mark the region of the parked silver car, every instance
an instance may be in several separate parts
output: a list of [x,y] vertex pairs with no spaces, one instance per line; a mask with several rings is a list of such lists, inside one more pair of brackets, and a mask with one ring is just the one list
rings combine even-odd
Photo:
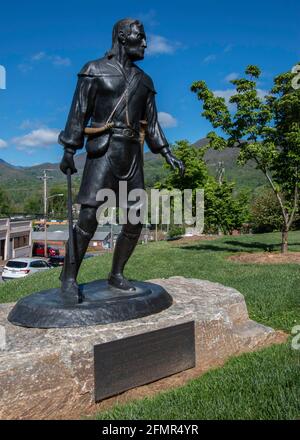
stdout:
[[53,268],[47,262],[46,260],[35,258],[16,258],[8,260],[6,264],[3,269],[2,278],[4,281],[12,279],[16,279],[24,277],[29,275],[33,273],[44,271]]

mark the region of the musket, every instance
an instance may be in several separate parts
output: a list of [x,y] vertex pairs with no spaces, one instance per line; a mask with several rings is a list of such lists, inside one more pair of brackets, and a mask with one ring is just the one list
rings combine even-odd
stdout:
[[69,167],[67,170],[67,177],[68,197],[68,215],[69,235],[69,250],[70,262],[71,264],[75,264],[75,256],[74,243],[73,226],[73,222],[72,201],[72,191],[71,174],[71,170]]
[[147,127],[148,124],[146,120],[140,120],[140,138],[141,150],[142,164],[144,161],[144,144],[146,135]]

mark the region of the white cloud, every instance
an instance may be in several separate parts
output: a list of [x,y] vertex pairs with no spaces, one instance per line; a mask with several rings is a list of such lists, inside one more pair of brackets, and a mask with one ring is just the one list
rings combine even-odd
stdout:
[[220,97],[224,98],[227,105],[229,104],[229,101],[230,97],[236,93],[236,90],[234,89],[226,89],[224,90],[215,90],[213,91],[214,95]]
[[29,152],[33,152],[32,147],[42,148],[57,143],[57,140],[59,132],[57,129],[39,128],[40,129],[33,130],[29,133],[25,135],[20,137],[16,137],[12,139],[12,143],[16,145],[18,150],[23,150]]
[[[236,90],[234,89],[227,89],[223,90],[214,90],[213,92],[215,96],[223,97],[225,100],[226,104],[230,106],[234,106],[234,104],[229,103],[229,101],[230,97],[236,93]],[[259,98],[262,99],[268,94],[268,91],[266,90],[261,89],[257,89],[257,93]]]
[[6,148],[8,146],[7,142],[0,138],[0,149]]
[[45,127],[44,126],[40,120],[36,119],[26,119],[22,121],[18,128],[22,130],[31,130],[41,128]]
[[233,45],[232,44],[228,44],[224,49],[224,53],[227,53],[231,51],[233,47]]
[[262,89],[258,88],[257,90],[259,98],[264,99],[266,95],[270,94],[269,93],[269,91]]
[[208,64],[216,60],[216,58],[217,58],[215,54],[211,54],[207,56],[203,59],[203,63]]
[[23,63],[18,65],[18,69],[23,73],[27,73],[27,72],[32,70],[33,68],[30,64],[26,63]]
[[62,66],[70,66],[71,64],[71,60],[68,58],[64,58],[60,56],[56,55],[56,56],[49,57],[53,65]]
[[32,55],[29,60],[23,63],[18,65],[19,70],[24,73],[25,73],[33,69],[33,66],[41,62],[46,62],[50,63],[54,66],[70,66],[71,62],[70,58],[66,57],[62,57],[59,55],[49,55],[45,52],[43,50]]
[[35,152],[34,151],[33,149],[29,149],[28,147],[23,147],[19,146],[21,147],[17,147],[15,148],[19,151],[24,151],[27,153],[25,154],[31,155]]
[[226,82],[231,82],[229,81],[234,80],[238,78],[239,74],[236,72],[232,72],[228,74],[224,79]]
[[159,112],[158,115],[158,119],[160,123],[163,128],[169,128],[176,127],[178,122],[177,121],[171,114],[164,112]]
[[147,50],[147,54],[149,55],[168,54],[172,54],[179,48],[183,46],[178,42],[172,42],[168,40],[164,37],[159,35],[153,35],[153,34],[149,36],[149,40]]
[[0,89],[6,89],[6,70],[4,66],[0,65]]
[[34,61],[38,61],[46,57],[46,53],[42,51],[37,53],[33,55],[32,54],[31,60]]

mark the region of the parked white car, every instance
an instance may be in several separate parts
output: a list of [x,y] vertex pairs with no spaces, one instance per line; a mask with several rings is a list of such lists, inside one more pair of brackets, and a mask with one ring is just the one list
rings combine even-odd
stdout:
[[52,268],[52,266],[48,264],[46,260],[35,258],[17,258],[8,260],[6,264],[3,269],[2,278],[4,281],[12,279],[16,279],[24,277],[29,275],[33,273],[44,271]]

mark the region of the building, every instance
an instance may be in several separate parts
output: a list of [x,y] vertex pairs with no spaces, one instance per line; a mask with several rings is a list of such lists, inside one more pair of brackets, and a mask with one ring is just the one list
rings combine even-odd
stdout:
[[[68,225],[56,225],[54,224],[47,227],[46,236],[44,231],[32,232],[32,238],[33,244],[38,243],[45,244],[45,236],[47,239],[47,246],[49,246],[59,250],[59,255],[65,255],[65,244],[68,239],[69,235]],[[90,242],[89,247],[91,251],[100,251],[108,249],[110,246],[111,235],[110,231],[102,231],[101,228],[98,228]]]
[[23,219],[19,220],[12,220],[8,218],[0,218],[0,260],[7,260],[11,258],[24,257],[30,257],[32,252],[32,221]]
[[[33,244],[38,243],[44,245],[46,237],[47,240],[47,246],[58,250],[60,255],[65,255],[65,245],[69,235],[68,224],[62,224],[48,223],[47,231],[36,231],[32,231],[32,240]],[[110,249],[111,245],[115,245],[118,235],[122,229],[122,225],[115,224],[111,225],[107,224],[105,225],[99,225],[89,245],[89,251],[101,251]],[[145,243],[154,239],[149,229],[143,228],[139,241]]]

